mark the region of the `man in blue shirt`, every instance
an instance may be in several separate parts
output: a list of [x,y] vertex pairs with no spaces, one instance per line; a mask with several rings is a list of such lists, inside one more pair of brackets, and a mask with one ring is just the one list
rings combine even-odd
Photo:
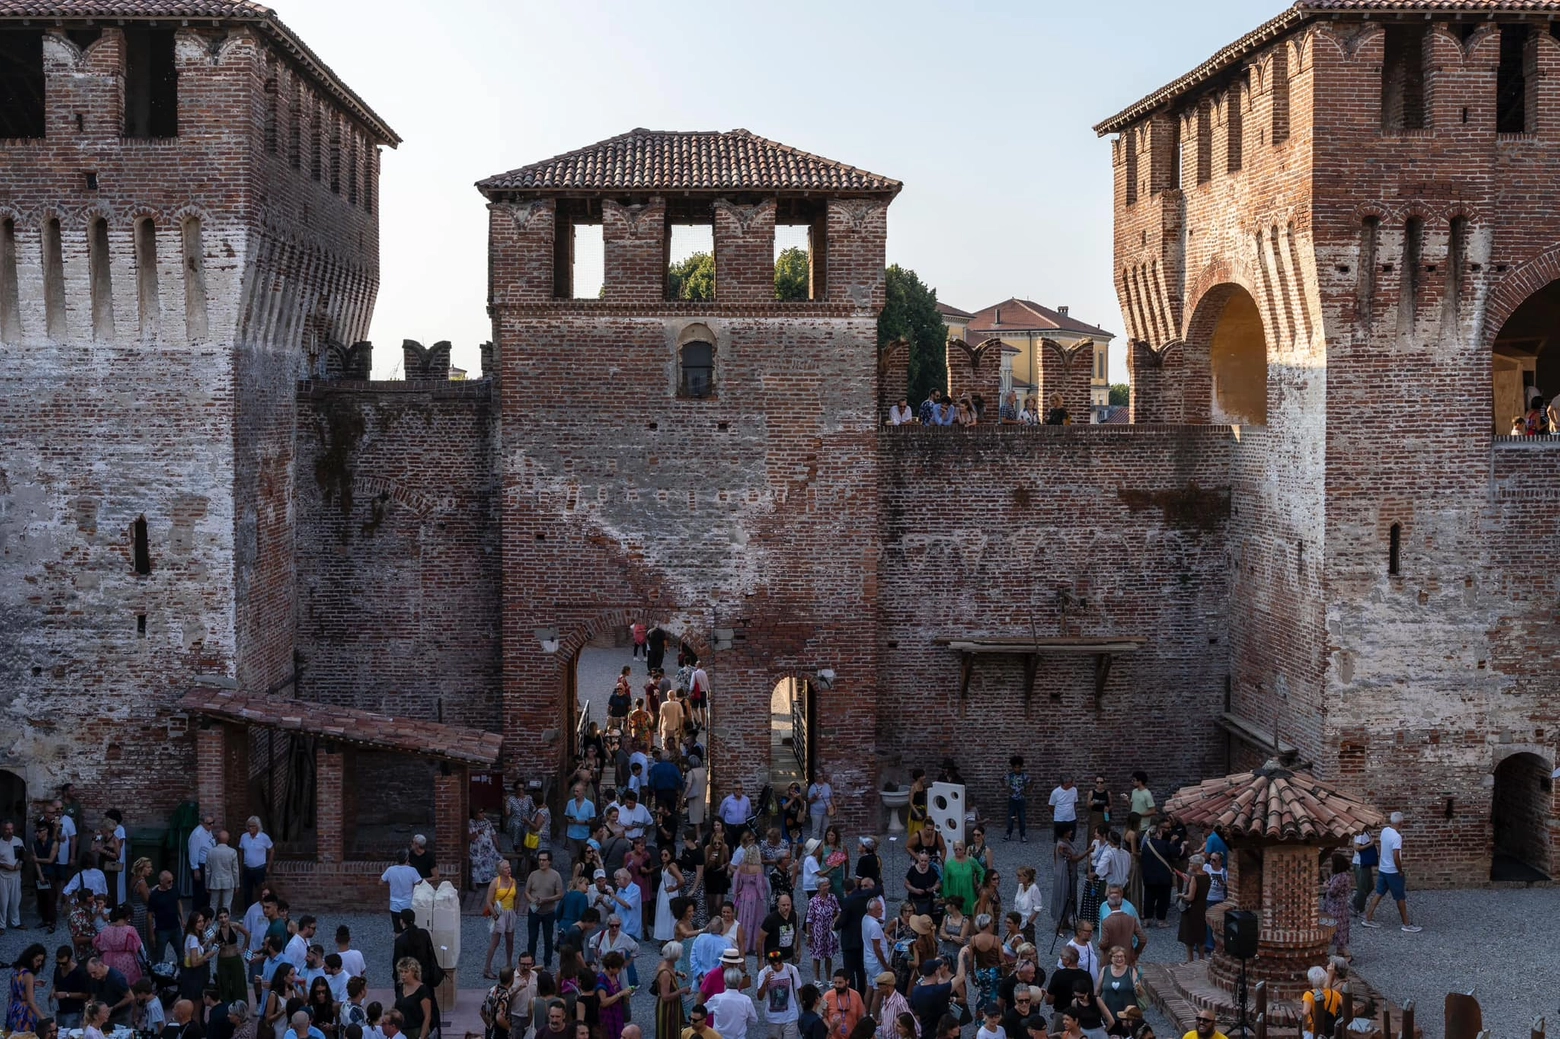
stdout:
[[649,777],[649,785],[654,794],[657,804],[674,813],[676,812],[678,799],[683,783],[683,778],[676,765],[665,752],[657,751],[657,760],[650,770]]
[[325,1039],[324,1033],[318,1028],[313,1026],[309,1014],[304,1011],[298,1011],[291,1016],[291,1026],[285,1034],[284,1039]]

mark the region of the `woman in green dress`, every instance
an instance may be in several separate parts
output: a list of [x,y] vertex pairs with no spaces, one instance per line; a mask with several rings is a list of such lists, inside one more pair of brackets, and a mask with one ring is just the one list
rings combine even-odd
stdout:
[[944,864],[942,880],[944,898],[960,897],[965,907],[971,907],[976,904],[978,887],[984,880],[985,870],[978,861],[970,856],[963,841],[956,841],[953,845],[952,855]]

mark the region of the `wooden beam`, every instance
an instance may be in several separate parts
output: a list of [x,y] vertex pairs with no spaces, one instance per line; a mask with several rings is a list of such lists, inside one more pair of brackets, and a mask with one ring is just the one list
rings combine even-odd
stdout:
[[1113,657],[1111,652],[1100,652],[1095,657],[1095,678],[1094,685],[1095,705],[1098,709],[1107,681]]
[[1024,681],[1023,698],[1026,706],[1030,703],[1033,694],[1038,662],[1038,654],[1032,653],[1024,657]]

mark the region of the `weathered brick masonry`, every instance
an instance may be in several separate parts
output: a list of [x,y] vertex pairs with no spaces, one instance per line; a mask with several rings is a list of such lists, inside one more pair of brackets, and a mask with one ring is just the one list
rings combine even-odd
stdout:
[[[1521,304],[1560,276],[1560,223],[1547,188],[1560,164],[1560,44],[1542,21],[1500,60],[1516,5],[1385,26],[1340,0],[1298,7],[1111,121],[1117,211],[1114,272],[1130,337],[1134,425],[924,431],[881,427],[907,355],[875,348],[893,181],[750,135],[637,131],[488,180],[491,342],[480,381],[449,383],[447,345],[407,346],[409,383],[362,383],[377,270],[377,149],[395,136],[271,16],[230,0],[171,0],[144,15],[204,19],[176,32],[178,136],[125,136],[125,32],[83,1],[77,21],[45,30],[47,135],[0,142],[0,684],[8,689],[0,767],[23,774],[36,798],[64,777],[150,818],[200,788],[233,820],[253,804],[263,747],[229,718],[200,727],[170,709],[197,675],[215,675],[243,690],[467,727],[512,774],[550,775],[566,760],[575,659],[589,641],[639,619],[659,623],[700,651],[715,681],[712,775],[717,788],[768,781],[771,691],[782,677],[835,672],[813,690],[815,761],[833,771],[851,829],[880,825],[874,790],[884,776],[955,754],[987,812],[1000,811],[999,774],[1009,752],[1024,752],[1037,776],[1149,769],[1159,791],[1271,754],[1260,733],[1387,807],[1409,810],[1414,840],[1454,838],[1415,883],[1484,881],[1494,848],[1549,870],[1560,834],[1543,777],[1554,764],[1559,450],[1491,435],[1492,350]],[[467,766],[322,739],[314,749],[316,780],[342,793],[320,816],[312,863],[285,864],[293,890],[372,893],[384,834],[431,812],[439,840],[458,845]],[[711,226],[717,272],[714,302],[667,301],[665,277],[672,225]],[[810,228],[811,300],[773,299],[775,224]],[[579,223],[601,223],[606,279],[600,299],[573,299],[572,234]],[[949,641],[1051,640],[1028,677],[1022,655],[981,654],[966,666]],[[949,370],[994,410],[995,354],[974,369],[963,352]],[[1076,412],[1087,351],[1043,375]],[[1526,76],[1523,132],[1493,100],[1516,67]],[[1133,643],[1104,662],[1086,648],[1098,639]],[[1514,323],[1559,325],[1554,307]]]

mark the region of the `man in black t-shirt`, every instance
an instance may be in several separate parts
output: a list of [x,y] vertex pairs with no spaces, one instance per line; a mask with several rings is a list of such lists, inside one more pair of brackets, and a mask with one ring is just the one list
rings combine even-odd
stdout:
[[413,837],[408,857],[408,864],[416,868],[422,880],[437,879],[438,871],[434,855],[428,847],[427,839],[423,834],[418,834]]
[[85,1001],[90,992],[90,979],[84,967],[74,959],[72,947],[68,945],[60,945],[56,953],[56,966],[53,976],[53,989],[58,1008],[55,1019],[63,1029],[77,1028],[81,1026]]
[[[1043,986],[1045,975],[1032,960],[1024,959],[1016,970],[1007,975],[999,986],[999,999],[1005,1011],[1011,1012],[1015,1004],[1015,993],[1018,986]],[[1008,1032],[1010,1039],[1020,1036],[1022,1027]],[[1028,1016],[1027,1010],[1024,1016]]]
[[1063,948],[1061,959],[1063,965],[1052,974],[1049,985],[1046,986],[1046,1003],[1050,1006],[1052,1013],[1053,1031],[1061,1031],[1060,1019],[1062,1011],[1072,1002],[1073,994],[1076,984],[1081,981],[1091,986],[1093,981],[1088,972],[1078,968],[1078,949],[1068,946]]
[[105,1004],[109,1009],[109,1023],[116,1025],[130,1026],[134,1002],[128,982],[123,974],[117,970],[109,967],[96,955],[87,960],[88,991],[93,999]]
[[765,956],[774,951],[779,951],[786,962],[796,962],[800,927],[800,920],[794,910],[791,895],[782,893],[778,896],[776,910],[765,917],[761,924],[759,938]]
[[159,874],[158,884],[150,890],[147,900],[147,907],[152,919],[154,938],[147,957],[154,963],[161,962],[166,946],[173,945],[176,959],[179,958],[181,944],[180,939],[183,925],[182,908],[177,890],[173,886],[173,873],[165,870]]

